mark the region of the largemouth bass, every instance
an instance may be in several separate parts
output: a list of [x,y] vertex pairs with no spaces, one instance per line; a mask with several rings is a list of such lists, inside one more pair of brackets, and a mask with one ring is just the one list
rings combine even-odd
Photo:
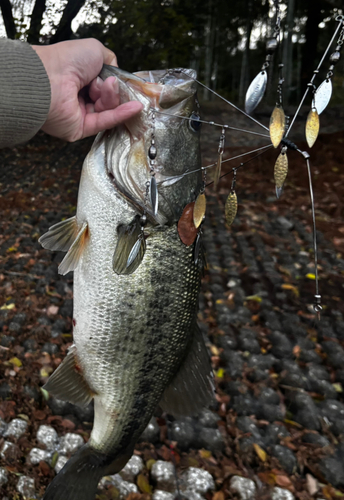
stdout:
[[[196,199],[203,187],[200,165],[200,136],[197,118],[196,89],[192,70],[153,71],[132,75],[111,67],[104,67],[100,77],[104,79],[112,74],[118,76],[121,102],[137,99],[144,104],[143,112],[123,125],[98,135],[84,163],[80,183],[76,216],[53,226],[40,240],[45,249],[68,251],[58,270],[63,274],[74,270],[73,345],[62,363],[49,379],[45,387],[53,396],[77,404],[86,405],[94,398],[95,415],[93,428],[88,443],[69,460],[47,489],[44,500],[93,500],[101,476],[119,472],[132,455],[135,444],[158,406],[175,416],[196,414],[213,399],[212,373],[208,354],[197,324],[197,315],[202,259],[195,256],[195,242],[185,245],[179,237],[177,225],[186,207]],[[184,121],[174,115],[193,119]]]

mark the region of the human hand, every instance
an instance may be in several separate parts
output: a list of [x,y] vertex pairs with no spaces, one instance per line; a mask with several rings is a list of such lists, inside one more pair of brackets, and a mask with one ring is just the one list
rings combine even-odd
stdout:
[[118,66],[115,54],[94,38],[61,42],[56,44],[43,46],[32,46],[42,61],[48,75],[51,86],[51,103],[48,116],[42,130],[49,134],[71,142],[93,135],[103,130],[112,128],[137,114],[142,108],[142,104],[137,101],[132,101],[119,105],[118,84],[116,77],[109,77],[103,82],[98,76],[104,64]]

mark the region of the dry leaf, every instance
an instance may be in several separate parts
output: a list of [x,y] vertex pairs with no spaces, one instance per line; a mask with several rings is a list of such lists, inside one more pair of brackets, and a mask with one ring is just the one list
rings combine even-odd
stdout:
[[147,493],[151,494],[152,492],[152,488],[147,478],[144,474],[139,474],[139,475],[137,478],[137,484],[139,488],[142,493]]
[[267,454],[266,453],[258,444],[254,443],[253,442],[253,446],[254,448],[256,453],[260,459],[261,461],[265,462],[267,458]]
[[225,496],[223,492],[221,491],[216,492],[213,496],[212,499],[213,500],[225,500]]
[[178,233],[181,240],[185,245],[190,246],[195,240],[197,236],[197,229],[194,224],[193,219],[193,214],[195,202],[191,202],[185,207],[183,212],[178,222]]
[[312,497],[314,495],[318,492],[319,488],[319,485],[317,480],[310,474],[306,474],[307,484],[307,489],[309,493]]

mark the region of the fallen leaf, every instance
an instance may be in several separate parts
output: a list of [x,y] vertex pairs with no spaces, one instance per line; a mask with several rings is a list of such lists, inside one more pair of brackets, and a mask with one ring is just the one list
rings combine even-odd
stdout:
[[225,496],[223,492],[221,491],[216,492],[213,496],[212,499],[213,500],[225,500]]
[[137,484],[139,488],[142,493],[147,493],[151,494],[152,493],[152,489],[151,485],[150,485],[147,477],[143,474],[139,474],[139,475],[137,478]]
[[312,497],[314,495],[318,492],[319,488],[319,485],[317,480],[310,474],[306,474],[307,485],[307,489],[309,493]]
[[14,365],[18,367],[21,367],[22,366],[22,362],[16,357],[14,357],[10,359],[9,362]]
[[291,481],[288,476],[284,475],[278,475],[280,474],[276,475],[276,484],[279,486],[287,488],[293,488],[292,482]]
[[47,312],[48,315],[56,315],[58,313],[59,309],[59,307],[54,305],[52,305],[48,307]]
[[267,455],[265,451],[256,443],[254,443],[253,446],[255,450],[256,453],[260,459],[261,460],[264,462],[266,461],[267,457]]

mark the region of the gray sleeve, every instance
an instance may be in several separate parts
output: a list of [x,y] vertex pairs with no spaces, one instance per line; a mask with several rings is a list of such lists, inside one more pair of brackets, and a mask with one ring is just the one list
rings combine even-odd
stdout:
[[49,112],[51,92],[49,79],[42,62],[37,54],[28,43],[0,38],[0,148],[13,146],[26,141],[33,137],[43,125]]

